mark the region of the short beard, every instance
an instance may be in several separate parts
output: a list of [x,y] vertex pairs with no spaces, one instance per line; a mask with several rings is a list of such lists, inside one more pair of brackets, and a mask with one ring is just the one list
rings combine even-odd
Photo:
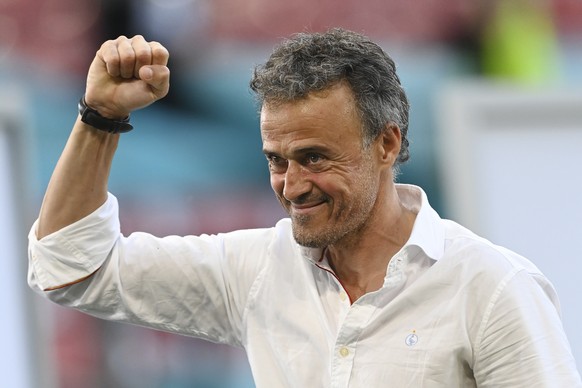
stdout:
[[[367,223],[372,215],[374,205],[377,199],[378,192],[378,188],[374,181],[370,167],[371,162],[368,158],[365,168],[356,172],[358,178],[354,185],[360,188],[359,196],[357,199],[356,206],[350,209],[346,208],[346,204],[340,208],[335,216],[335,220],[330,220],[332,227],[330,228],[323,227],[322,230],[310,230],[308,226],[311,221],[311,216],[292,216],[292,229],[294,238],[299,245],[310,248],[324,248],[340,242],[347,245],[356,244],[367,225]],[[333,203],[332,199],[324,194],[323,200],[328,203]],[[352,214],[346,215],[347,212]],[[365,155],[369,158],[369,154]]]
[[[349,245],[356,242],[351,240],[355,237],[359,239],[359,235],[365,228],[371,214],[374,202],[376,201],[375,195],[367,195],[363,197],[357,214],[353,214],[344,222],[340,228],[325,228],[322,230],[315,231],[302,227],[310,222],[310,216],[292,216],[292,230],[294,238],[299,245],[310,248],[324,248],[335,244],[340,241]],[[340,209],[336,219],[343,219],[342,215],[348,209]]]
[[305,223],[308,219],[308,217],[297,216],[292,218],[292,229],[294,238],[299,245],[310,248],[324,248],[337,242],[345,235],[339,235],[333,231],[328,230],[320,233],[313,233],[305,232],[301,227],[297,227],[297,224]]

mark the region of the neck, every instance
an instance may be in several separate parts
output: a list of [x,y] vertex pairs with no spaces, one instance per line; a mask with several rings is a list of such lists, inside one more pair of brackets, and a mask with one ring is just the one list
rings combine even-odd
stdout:
[[332,245],[328,246],[328,259],[331,267],[353,302],[366,293],[378,290],[382,286],[390,260],[404,245],[410,236],[416,215],[401,204],[398,196],[394,188],[394,194],[381,211],[374,211],[364,227]]

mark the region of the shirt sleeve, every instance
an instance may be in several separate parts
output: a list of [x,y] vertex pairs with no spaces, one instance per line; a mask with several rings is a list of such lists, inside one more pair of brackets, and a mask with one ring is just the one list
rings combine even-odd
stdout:
[[29,281],[33,289],[57,303],[75,308],[104,319],[125,322],[237,346],[241,345],[243,315],[251,288],[261,272],[267,257],[268,246],[273,234],[271,229],[244,230],[216,235],[157,237],[147,233],[134,233],[126,237],[120,233],[117,200],[110,194],[107,202],[89,216],[53,234],[37,241],[34,225],[30,235],[29,254]]
[[488,303],[485,316],[482,323],[475,351],[476,357],[474,372],[478,387],[511,387],[515,388],[552,387],[582,387],[581,381],[560,318],[558,308],[553,302],[557,300],[553,287],[540,273],[532,274],[523,269],[516,268],[503,279],[490,300],[482,303]]
[[42,291],[56,289],[75,283],[91,275],[103,264],[113,247],[120,233],[120,227],[118,219],[118,206],[117,199],[110,192],[105,203],[88,216],[58,231],[38,240],[36,234],[38,219],[33,225],[28,235],[29,245],[28,254],[29,260],[28,283],[36,291]]

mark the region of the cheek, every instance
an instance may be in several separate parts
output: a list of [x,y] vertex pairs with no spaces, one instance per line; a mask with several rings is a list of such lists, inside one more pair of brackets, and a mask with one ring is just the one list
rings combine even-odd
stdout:
[[270,183],[272,188],[274,192],[278,194],[282,194],[284,186],[284,179],[282,175],[276,174],[271,173],[270,178]]
[[312,183],[314,188],[313,190],[325,195],[329,197],[336,197],[345,195],[345,191],[351,191],[349,184],[344,177],[339,174],[320,173],[322,174],[313,174],[311,178]]

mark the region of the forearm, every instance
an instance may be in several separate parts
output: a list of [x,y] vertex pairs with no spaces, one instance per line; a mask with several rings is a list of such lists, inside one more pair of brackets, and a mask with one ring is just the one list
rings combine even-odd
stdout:
[[39,239],[79,220],[92,212],[104,203],[107,197],[107,183],[114,154],[118,144],[119,136],[95,129],[81,122],[78,118],[51,178],[44,198],[39,217],[37,237]]
[[[165,96],[169,88],[169,70],[167,66],[169,54],[163,46],[156,42],[146,42],[142,36],[136,36],[130,39],[123,37],[105,42],[98,51],[89,69],[84,100],[88,107],[106,119],[113,120],[120,120],[127,117],[131,112],[144,107]],[[107,197],[107,184],[112,161],[119,139],[119,135],[100,130],[84,123],[78,117],[68,141],[54,171],[48,186],[40,213],[36,236],[40,239],[81,219],[95,210],[104,203]]]

